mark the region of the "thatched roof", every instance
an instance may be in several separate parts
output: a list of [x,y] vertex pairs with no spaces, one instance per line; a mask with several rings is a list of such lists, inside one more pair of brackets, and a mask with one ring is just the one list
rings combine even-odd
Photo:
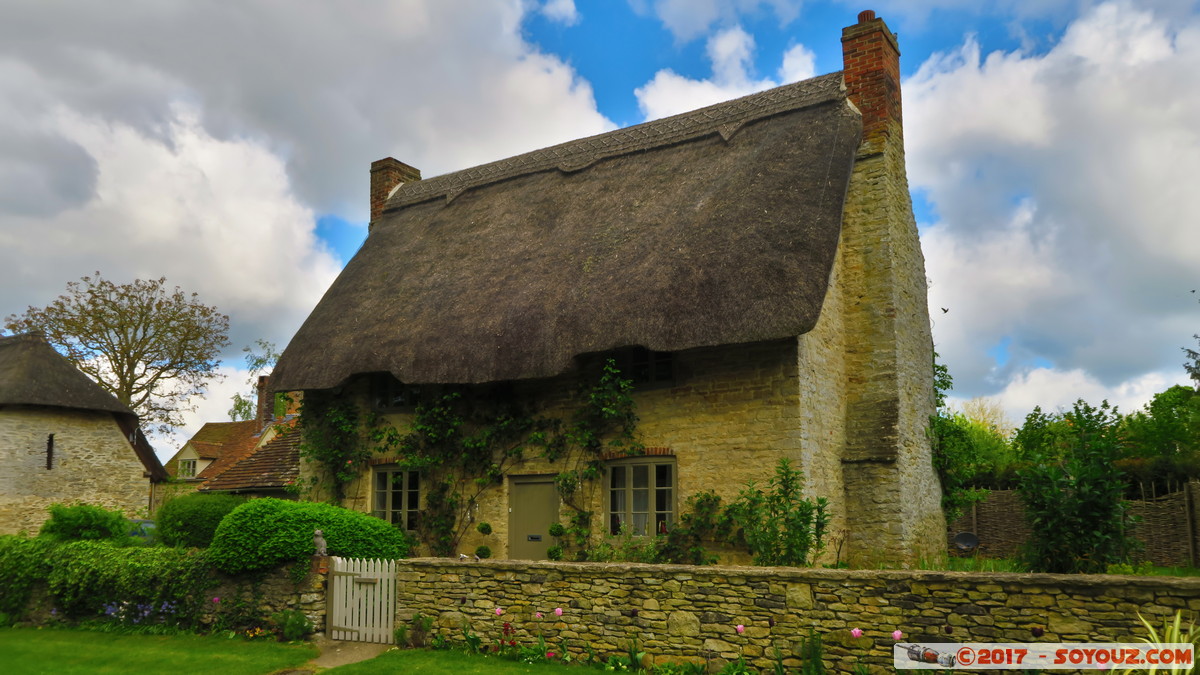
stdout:
[[69,360],[60,354],[39,334],[29,333],[7,337],[0,337],[0,405],[37,405],[101,411],[133,416],[133,411],[75,367]]
[[275,367],[272,385],[278,390],[335,388],[357,373],[388,371],[404,382],[470,383],[551,376],[572,369],[574,356],[632,345],[665,351],[795,336],[812,330],[822,305],[839,236],[845,195],[861,131],[861,117],[847,99],[839,72],[680,115],[560,145],[483,166],[401,186],[390,198],[365,242],[300,329]]
[[0,407],[7,405],[28,405],[78,409],[112,413],[119,427],[144,466],[151,480],[156,482],[167,478],[167,474],[138,425],[138,419],[133,411],[75,367],[68,359],[54,350],[42,335],[34,333],[0,337]]

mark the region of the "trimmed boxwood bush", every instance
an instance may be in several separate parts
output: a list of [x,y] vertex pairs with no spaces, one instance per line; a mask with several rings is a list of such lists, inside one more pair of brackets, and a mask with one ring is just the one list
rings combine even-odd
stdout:
[[38,535],[61,541],[86,540],[105,540],[124,541],[128,539],[129,523],[121,512],[87,504],[80,504],[69,506],[56,503],[49,506],[50,517],[42,526]]
[[207,548],[211,543],[216,530],[222,519],[237,507],[245,503],[246,498],[225,494],[209,494],[197,492],[172,499],[164,504],[156,514],[157,534],[164,545],[173,546]]
[[210,561],[219,570],[231,574],[265,570],[304,559],[314,554],[313,531],[318,528],[323,531],[328,553],[344,557],[397,559],[407,556],[413,544],[407,534],[384,521],[365,514],[324,503],[298,502],[269,498],[253,499],[230,512],[219,525],[208,552]]

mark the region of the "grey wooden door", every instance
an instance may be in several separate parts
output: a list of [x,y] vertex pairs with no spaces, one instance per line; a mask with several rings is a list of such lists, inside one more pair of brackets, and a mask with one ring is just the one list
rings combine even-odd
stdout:
[[547,549],[556,543],[549,534],[550,525],[558,520],[559,508],[559,497],[552,478],[548,476],[531,477],[513,477],[510,484],[509,499],[509,559],[542,560],[547,559]]

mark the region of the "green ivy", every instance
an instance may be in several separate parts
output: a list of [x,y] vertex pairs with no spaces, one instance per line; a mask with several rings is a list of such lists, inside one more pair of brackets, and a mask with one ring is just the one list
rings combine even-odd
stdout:
[[361,434],[359,410],[352,401],[328,391],[308,391],[302,399],[298,426],[302,433],[302,438],[299,448],[300,456],[306,460],[317,464],[333,481],[333,502],[339,505],[345,496],[345,486],[359,476],[366,466],[374,450]]

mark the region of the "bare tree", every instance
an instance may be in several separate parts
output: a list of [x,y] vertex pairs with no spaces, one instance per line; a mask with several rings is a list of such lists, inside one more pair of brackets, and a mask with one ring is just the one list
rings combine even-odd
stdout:
[[142,424],[167,435],[183,423],[182,413],[196,408],[189,401],[204,394],[207,381],[218,376],[219,352],[230,343],[227,338],[229,317],[200,302],[195,292],[189,296],[177,287],[168,291],[165,278],[118,285],[104,279],[98,273],[67,284],[67,292],[43,308],[29,307],[23,314],[6,316],[5,327],[13,333],[40,331],[56,349],[140,416]]

